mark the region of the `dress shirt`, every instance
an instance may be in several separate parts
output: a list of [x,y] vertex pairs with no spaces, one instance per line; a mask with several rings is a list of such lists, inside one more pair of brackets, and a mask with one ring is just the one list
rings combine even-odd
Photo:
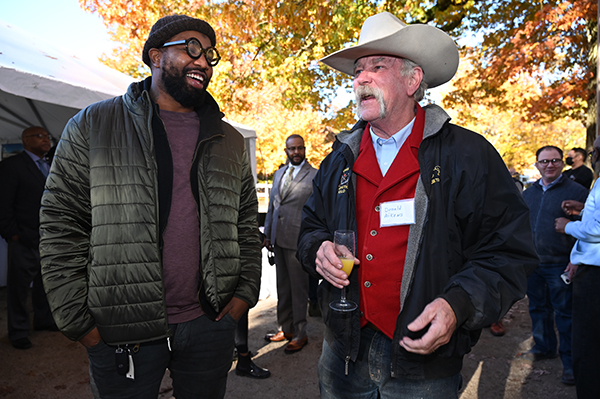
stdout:
[[383,176],[386,174],[402,146],[411,132],[415,121],[414,117],[411,122],[391,137],[387,139],[381,138],[374,133],[371,126],[370,128],[370,132],[377,160]]

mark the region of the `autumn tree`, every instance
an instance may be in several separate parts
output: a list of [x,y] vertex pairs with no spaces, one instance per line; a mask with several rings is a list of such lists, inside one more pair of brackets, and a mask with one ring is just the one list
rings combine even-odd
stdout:
[[[568,116],[544,123],[527,118],[527,109],[522,107],[509,107],[497,106],[498,102],[509,104],[517,102],[526,102],[533,98],[539,97],[541,90],[535,78],[523,73],[509,82],[505,82],[500,87],[502,98],[498,100],[488,98],[459,107],[448,111],[456,123],[469,129],[479,132],[491,142],[501,155],[507,166],[515,169],[520,172],[535,170],[533,165],[536,161],[536,150],[545,145],[554,145],[562,149],[566,152],[572,148],[585,146],[585,127],[578,121]],[[474,66],[466,59],[461,66],[456,81],[464,84],[464,78],[472,75]],[[468,84],[476,85],[476,81],[468,80]],[[455,90],[454,84],[446,90]],[[470,90],[472,87],[462,87],[462,90]]]
[[[596,36],[597,0],[542,0],[534,2],[511,0],[501,0],[463,1],[457,0],[444,3],[452,3],[454,11],[463,19],[456,29],[482,34],[481,42],[465,49],[466,55],[472,60],[475,67],[471,75],[462,77],[455,84],[456,89],[447,99],[445,103],[449,108],[484,102],[502,109],[523,109],[525,119],[543,124],[567,117],[579,121],[586,127],[587,146],[590,147],[596,135]],[[524,73],[534,79],[537,86],[536,95],[505,101],[505,83],[517,81]],[[436,21],[443,17],[445,12],[422,17],[421,21]]]
[[[382,11],[389,11],[409,23],[429,23],[446,31],[455,38],[477,37],[464,42],[463,55],[471,55],[475,65],[472,74],[459,81],[445,104],[457,108],[485,102],[487,106],[524,111],[523,118],[543,124],[568,116],[583,123],[588,129],[588,142],[595,134],[595,75],[596,1],[541,0],[534,2],[515,0],[419,0],[388,1],[380,0],[300,0],[288,1],[266,0],[130,0],[125,2],[114,0],[79,0],[84,9],[99,14],[116,40],[124,44],[104,61],[133,76],[143,76],[148,73],[140,58],[142,46],[153,23],[162,16],[177,13],[195,16],[209,21],[218,32],[219,49],[224,57],[216,70],[212,91],[228,116],[235,120],[242,115],[259,115],[261,92],[269,93],[269,101],[279,102],[287,111],[303,113],[310,107],[317,112],[316,126],[324,125],[335,131],[349,126],[353,120],[351,106],[330,112],[336,88],[351,86],[348,77],[319,64],[317,59],[358,41],[361,25],[367,17]],[[516,81],[523,72],[532,77],[539,88],[538,95],[510,102],[506,102],[504,83]],[[261,122],[273,132],[282,129],[277,123],[266,120]],[[330,135],[324,135],[314,148],[326,145]],[[264,165],[273,165],[277,162],[272,159]]]

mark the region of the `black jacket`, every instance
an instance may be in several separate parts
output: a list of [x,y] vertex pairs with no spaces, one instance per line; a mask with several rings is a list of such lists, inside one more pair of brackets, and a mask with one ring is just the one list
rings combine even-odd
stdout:
[[[415,201],[416,222],[410,229],[400,298],[401,304],[392,346],[392,375],[421,379],[443,378],[460,372],[463,357],[477,341],[482,328],[500,319],[514,303],[525,295],[528,275],[539,263],[533,246],[527,207],[496,150],[482,136],[449,123],[449,116],[438,106],[426,106],[424,135],[419,151],[420,178],[416,188]],[[315,275],[316,252],[323,241],[332,239],[333,231],[340,229],[356,229],[355,200],[355,179],[352,171],[366,123],[361,120],[351,131],[339,133],[330,155],[324,160],[314,182],[313,193],[303,209],[303,222],[299,239],[298,256],[306,270]],[[418,337],[425,333],[409,333],[407,327],[423,310],[425,306],[438,297],[446,299],[453,309],[457,319],[457,328],[449,343],[427,356],[407,352],[398,344],[402,336]],[[332,350],[348,361],[356,361],[360,337],[360,316],[358,311],[348,315],[328,310],[328,303],[339,296],[339,290],[325,281],[318,287],[326,328],[326,338]],[[352,273],[348,299],[359,300],[358,273]]]
[[29,155],[25,151],[6,159],[0,163],[0,235],[8,241],[13,236],[18,234],[20,242],[28,247],[37,249],[39,242],[39,214],[41,198],[44,190],[45,178],[43,174]]

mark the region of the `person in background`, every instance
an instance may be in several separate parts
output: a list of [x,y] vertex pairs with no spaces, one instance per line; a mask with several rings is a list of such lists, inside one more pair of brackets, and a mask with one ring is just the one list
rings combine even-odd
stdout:
[[[596,399],[600,397],[600,334],[600,186],[596,183],[588,196],[583,208],[581,221],[573,221],[568,218],[560,217],[555,220],[555,227],[557,232],[567,234],[577,239],[570,254],[570,262],[566,270],[573,286],[572,313],[573,317],[572,332],[574,339],[572,343],[572,350],[575,382],[578,399]],[[596,173],[600,173],[600,137],[595,140],[591,159],[592,167]],[[578,214],[581,210],[581,206],[574,201],[565,201],[563,208],[567,214]]]
[[[447,34],[437,28],[422,24],[406,25],[392,14],[385,12],[367,18],[362,27],[358,44],[326,56],[321,62],[352,77],[359,120],[352,129],[338,134],[329,155],[325,158],[313,182],[313,193],[305,205],[297,254],[306,270],[325,279],[318,287],[326,330],[318,369],[321,398],[393,398],[398,397],[457,398],[461,382],[462,358],[477,341],[482,328],[500,319],[516,301],[525,295],[527,276],[538,262],[532,242],[528,209],[498,153],[483,137],[451,123],[448,115],[437,105],[419,106],[427,87],[435,87],[448,81],[456,74],[459,58],[457,46]],[[335,230],[349,230],[357,232],[357,251],[355,266],[349,276],[343,271],[332,242]],[[340,298],[340,289],[347,288],[348,299],[360,305],[356,311],[344,313],[331,310],[329,303]]]
[[24,151],[1,162],[0,167],[0,234],[8,243],[7,294],[8,332],[12,346],[17,349],[29,349],[33,345],[28,337],[30,328],[30,317],[27,305],[28,296],[31,291],[33,310],[33,329],[57,331],[42,283],[39,249],[39,212],[41,199],[50,165],[44,157],[52,146],[51,137],[44,128],[35,126],[25,129],[22,133],[22,140]]
[[307,310],[309,286],[309,277],[295,256],[301,219],[302,208],[312,191],[312,182],[317,170],[306,161],[304,140],[300,135],[294,134],[286,138],[285,151],[289,163],[275,172],[265,223],[266,244],[268,249],[274,251],[276,260],[278,301],[277,306],[277,318],[280,329],[277,333],[267,333],[264,339],[268,342],[275,342],[290,340],[284,350],[288,355],[299,351],[309,342],[306,331],[307,319]]
[[[538,149],[536,167],[540,171],[541,178],[524,191],[523,196],[530,210],[530,221],[533,233],[535,247],[541,262],[528,279],[527,292],[534,344],[532,349],[520,355],[535,360],[549,359],[557,357],[557,345],[563,366],[561,381],[568,385],[574,385],[573,364],[571,350],[572,336],[571,332],[572,322],[572,286],[565,283],[561,276],[569,262],[569,256],[575,240],[570,237],[555,231],[555,219],[564,215],[562,208],[563,201],[570,199],[582,202],[587,198],[588,190],[561,174],[564,166],[562,149],[554,146],[545,146]],[[558,345],[555,326],[558,331],[560,345]]]
[[[235,333],[235,345],[237,356],[236,375],[259,379],[264,379],[270,377],[271,375],[270,371],[255,364],[252,358],[253,354],[249,350],[248,344],[249,322],[249,311],[246,311],[239,320]],[[261,248],[266,246],[266,238],[264,234],[259,231],[260,234]]]
[[98,398],[157,398],[164,372],[168,367],[173,383],[173,395],[179,399],[202,397],[224,398],[234,347],[234,336],[238,320],[258,299],[261,271],[261,246],[257,223],[258,205],[254,180],[242,134],[223,120],[223,114],[207,89],[220,58],[214,29],[205,21],[183,15],[169,15],[154,23],[143,49],[142,58],[153,74],[143,81],[131,84],[125,95],[88,106],[69,121],[58,145],[42,202],[40,217],[42,271],[45,289],[58,327],[69,338],[87,347],[93,391]]
[[570,150],[567,155],[566,164],[572,167],[562,173],[564,176],[580,184],[589,190],[591,186],[594,177],[592,172],[585,164],[587,154],[584,149],[576,147]]

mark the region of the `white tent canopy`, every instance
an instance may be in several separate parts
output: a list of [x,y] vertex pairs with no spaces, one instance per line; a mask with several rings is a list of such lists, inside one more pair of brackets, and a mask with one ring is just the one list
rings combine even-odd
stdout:
[[0,143],[19,143],[22,130],[28,126],[37,125],[45,127],[54,138],[58,138],[69,118],[89,104],[123,94],[133,79],[96,61],[87,61],[67,54],[58,48],[31,34],[0,21]]

